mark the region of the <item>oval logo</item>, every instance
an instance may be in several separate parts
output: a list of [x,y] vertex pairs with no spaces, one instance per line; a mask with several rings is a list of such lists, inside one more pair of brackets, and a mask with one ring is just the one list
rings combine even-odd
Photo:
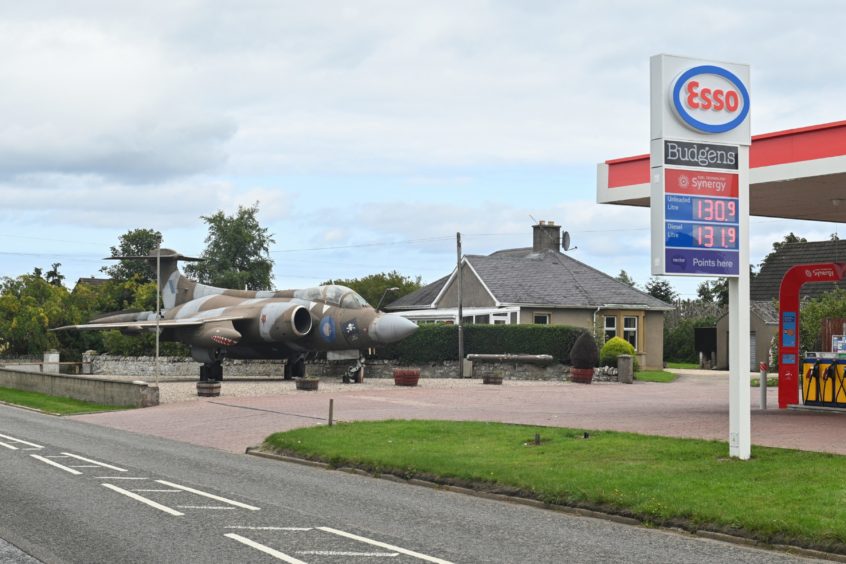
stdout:
[[678,118],[689,127],[700,132],[716,134],[730,131],[743,123],[749,113],[750,101],[748,91],[740,79],[728,70],[714,65],[702,65],[687,70],[678,77],[672,87],[672,106]]

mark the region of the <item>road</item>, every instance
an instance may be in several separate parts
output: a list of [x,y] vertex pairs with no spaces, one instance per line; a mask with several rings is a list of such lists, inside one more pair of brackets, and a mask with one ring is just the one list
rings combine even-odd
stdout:
[[[777,563],[809,561],[784,554],[757,550],[664,531],[646,529],[348,474],[245,456],[45,415],[0,405],[0,537],[43,562],[306,562],[310,563],[513,562],[721,562]],[[0,557],[16,563],[14,550],[5,550],[0,542]]]

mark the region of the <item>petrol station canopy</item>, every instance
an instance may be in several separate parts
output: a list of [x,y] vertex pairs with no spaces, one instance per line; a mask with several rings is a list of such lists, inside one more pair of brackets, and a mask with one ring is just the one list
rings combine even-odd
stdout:
[[[750,215],[791,219],[843,222],[846,217],[846,121],[830,123],[753,136],[750,151]],[[650,207],[650,155],[645,155],[609,160],[598,165],[597,184],[597,202]]]

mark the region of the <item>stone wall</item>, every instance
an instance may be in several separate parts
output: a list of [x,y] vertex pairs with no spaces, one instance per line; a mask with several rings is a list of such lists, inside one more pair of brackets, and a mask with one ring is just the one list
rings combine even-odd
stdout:
[[54,373],[37,373],[4,369],[0,369],[0,386],[13,389],[38,392],[54,396],[65,397],[106,405],[126,407],[147,407],[159,404],[159,388],[149,386],[144,382],[124,382],[101,378],[65,375]]
[[[480,378],[486,375],[501,374],[508,380],[569,381],[569,366],[558,363],[543,365],[527,362],[487,362],[473,361],[472,372],[465,370],[465,376]],[[155,377],[155,359],[151,357],[127,357],[104,355],[90,355],[82,360],[89,362],[93,374],[137,378],[152,381]],[[262,379],[281,378],[283,374],[283,360],[232,360],[226,359],[223,363],[225,379]],[[162,381],[184,379],[193,380],[199,377],[200,364],[189,358],[169,357],[160,357],[159,362],[160,377]],[[329,379],[340,379],[353,363],[352,361],[338,361],[316,360],[307,363],[307,375]],[[422,378],[454,378],[458,376],[458,361],[429,362],[409,367],[420,369]],[[399,366],[395,361],[369,360],[365,364],[365,378],[392,378],[394,368]],[[594,382],[618,382],[617,370],[606,368],[595,370]]]

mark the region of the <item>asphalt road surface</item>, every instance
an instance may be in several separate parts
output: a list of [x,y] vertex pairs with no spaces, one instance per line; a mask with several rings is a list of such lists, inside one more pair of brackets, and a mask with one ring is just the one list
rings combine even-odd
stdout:
[[230,453],[0,406],[0,538],[15,546],[0,543],[0,562],[26,562],[16,548],[44,562],[281,562],[294,563],[531,562],[756,563],[809,562],[783,553],[758,550],[669,532],[624,525],[359,476]]

